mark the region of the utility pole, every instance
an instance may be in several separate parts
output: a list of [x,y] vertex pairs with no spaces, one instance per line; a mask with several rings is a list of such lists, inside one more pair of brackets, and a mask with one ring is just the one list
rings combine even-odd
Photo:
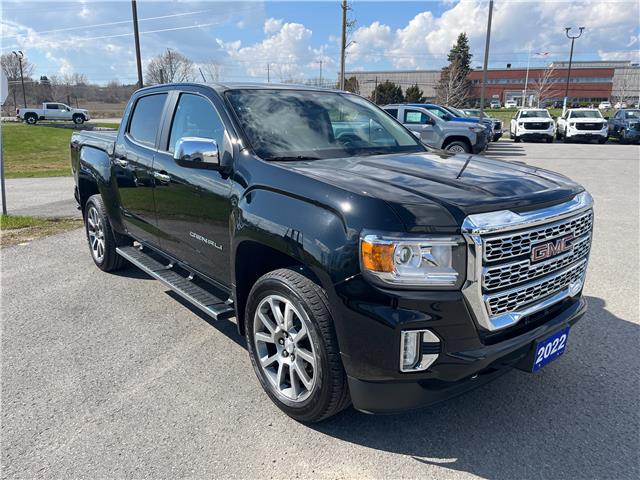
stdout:
[[19,62],[19,66],[21,81],[23,95],[24,107],[27,108],[26,92],[25,88],[23,72],[22,64],[22,60],[24,57],[24,55],[22,51],[13,51],[12,54],[15,55]]
[[563,114],[566,109],[568,98],[569,87],[571,71],[572,64],[572,60],[574,48],[574,43],[576,39],[580,37],[585,29],[585,27],[579,27],[579,33],[576,35],[571,35],[570,32],[573,27],[565,27],[565,33],[567,37],[571,40],[571,44],[569,61],[567,77],[563,110]]
[[487,81],[487,76],[490,42],[491,26],[492,22],[493,0],[490,0],[489,5],[489,10],[487,27],[485,49],[484,55],[483,72],[483,78],[481,88],[480,111],[480,119],[484,118],[485,89]]
[[270,83],[270,63],[267,63],[267,83]]
[[319,86],[322,87],[322,67],[323,61],[321,60],[319,60]]
[[375,75],[374,93],[374,102],[377,106],[378,94],[377,88],[378,84],[378,77],[376,76]]
[[340,71],[340,90],[344,90],[345,84],[345,67],[346,45],[346,37],[347,15],[347,0],[342,0],[341,9],[342,7],[342,18],[341,41],[341,48]]
[[132,0],[132,10],[133,22],[135,45],[136,60],[137,66],[138,85],[139,89],[143,87],[142,67],[141,62],[140,46],[138,24],[137,7],[136,0]]

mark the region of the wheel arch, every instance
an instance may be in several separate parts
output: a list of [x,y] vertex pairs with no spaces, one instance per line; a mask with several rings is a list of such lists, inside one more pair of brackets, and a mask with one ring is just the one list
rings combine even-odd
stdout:
[[469,148],[470,152],[472,148],[472,144],[468,137],[467,137],[460,135],[454,135],[447,137],[443,143],[442,149],[446,149],[450,144],[456,141],[459,141],[464,143]]

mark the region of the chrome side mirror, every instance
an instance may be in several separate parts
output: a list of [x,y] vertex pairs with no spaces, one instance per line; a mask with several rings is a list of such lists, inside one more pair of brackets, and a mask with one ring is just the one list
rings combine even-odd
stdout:
[[185,167],[207,169],[215,169],[219,168],[220,164],[219,152],[217,142],[212,139],[197,137],[182,137],[176,143],[174,153],[174,160],[180,165]]

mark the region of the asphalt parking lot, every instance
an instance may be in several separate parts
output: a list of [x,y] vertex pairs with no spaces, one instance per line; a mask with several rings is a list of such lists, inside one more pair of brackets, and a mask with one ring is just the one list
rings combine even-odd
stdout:
[[254,376],[243,341],[232,322],[210,323],[174,295],[133,267],[115,275],[102,273],[92,264],[81,230],[2,250],[2,478],[165,478],[188,477],[261,478],[470,478],[510,479],[565,478],[639,478],[640,385],[639,254],[639,209],[640,146],[513,143],[507,140],[493,145],[487,155],[560,171],[585,185],[595,197],[596,225],[585,294],[591,307],[584,319],[573,328],[565,355],[535,375],[514,371],[481,388],[431,409],[394,416],[369,416],[350,409],[323,423],[307,427],[288,418],[267,399]]

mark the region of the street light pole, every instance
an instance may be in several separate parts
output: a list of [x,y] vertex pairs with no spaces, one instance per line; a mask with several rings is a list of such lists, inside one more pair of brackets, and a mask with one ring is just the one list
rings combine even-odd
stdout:
[[493,0],[490,0],[489,5],[488,23],[487,26],[486,39],[484,56],[483,71],[483,78],[481,88],[480,111],[480,119],[484,118],[484,108],[485,92],[485,88],[487,81],[488,60],[489,56],[490,39],[492,18],[493,4]]
[[579,33],[576,35],[571,35],[570,32],[572,29],[572,27],[565,27],[565,33],[567,37],[571,40],[571,44],[569,61],[567,77],[565,93],[564,104],[564,109],[566,109],[566,105],[568,100],[568,96],[570,79],[573,53],[574,49],[574,43],[576,39],[580,37],[585,29],[585,27],[579,27]]
[[22,64],[22,60],[24,56],[23,52],[21,51],[15,52],[17,51],[13,51],[12,54],[15,55],[19,62],[19,66],[21,81],[23,96],[24,107],[27,108],[26,94],[24,80]]

